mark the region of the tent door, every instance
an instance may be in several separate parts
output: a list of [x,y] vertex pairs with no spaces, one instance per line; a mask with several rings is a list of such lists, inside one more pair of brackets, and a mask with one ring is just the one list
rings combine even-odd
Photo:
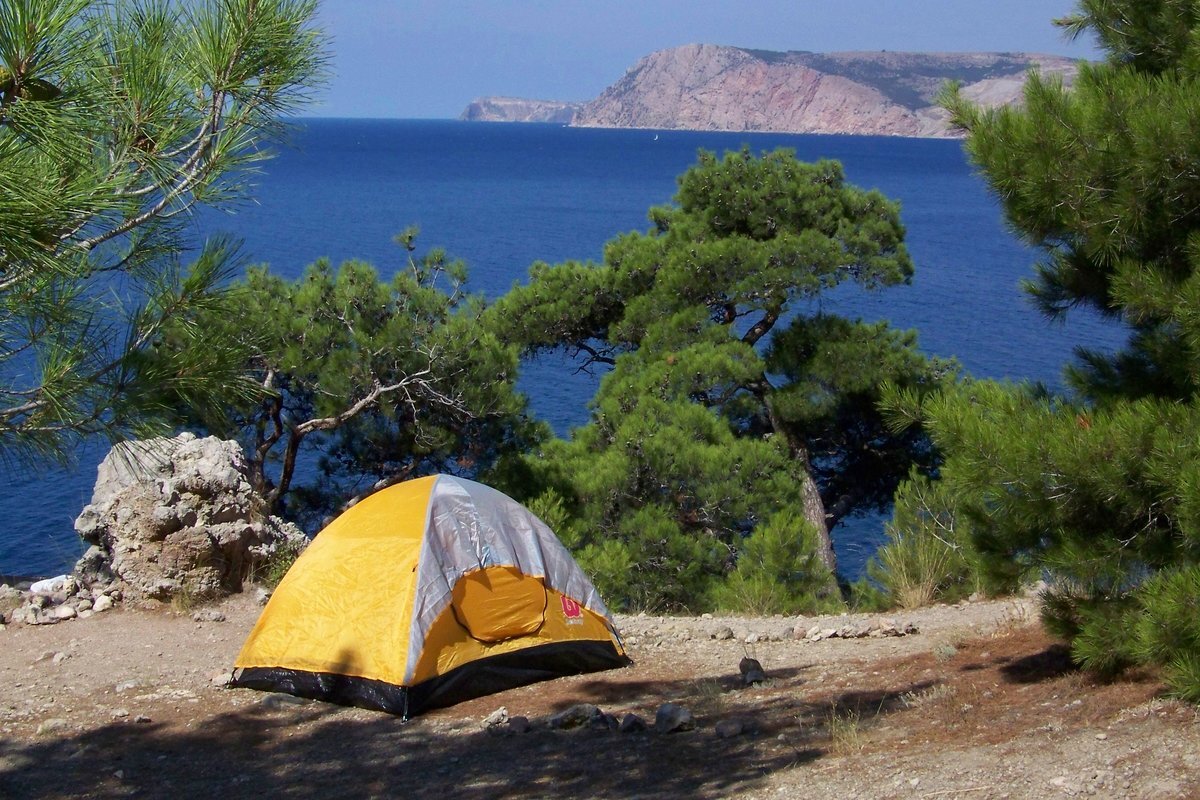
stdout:
[[469,573],[460,578],[452,590],[451,606],[457,620],[473,638],[486,643],[500,642],[537,633],[544,623],[547,604],[547,593],[543,582],[540,578],[529,576],[510,566],[492,566]]

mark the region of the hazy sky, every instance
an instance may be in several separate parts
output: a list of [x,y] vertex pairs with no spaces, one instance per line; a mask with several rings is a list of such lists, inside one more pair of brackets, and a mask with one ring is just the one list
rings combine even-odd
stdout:
[[370,117],[455,118],[475,96],[497,95],[564,100],[588,100],[620,78],[639,58],[655,50],[697,42],[773,50],[811,50],[1018,51],[1052,53],[1087,58],[1097,55],[1090,42],[1068,42],[1050,22],[1075,8],[1072,0],[491,0],[321,0],[321,23],[333,39],[333,81],[310,115]]

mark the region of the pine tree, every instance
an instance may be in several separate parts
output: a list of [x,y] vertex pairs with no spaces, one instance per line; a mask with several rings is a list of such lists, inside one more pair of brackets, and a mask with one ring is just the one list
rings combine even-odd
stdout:
[[806,314],[819,294],[846,281],[870,290],[906,283],[912,273],[897,207],[880,194],[850,186],[836,162],[801,163],[787,150],[756,156],[744,150],[718,157],[702,152],[699,163],[680,177],[675,203],[650,210],[651,231],[620,236],[607,245],[602,264],[534,265],[529,284],[513,290],[488,311],[498,332],[530,353],[560,347],[577,356],[582,368],[607,372],[593,401],[591,421],[566,441],[555,441],[528,460],[512,489],[527,496],[541,488],[568,511],[567,536],[609,597],[633,605],[699,609],[716,602],[715,587],[735,569],[744,589],[780,573],[775,566],[756,572],[738,562],[760,530],[771,530],[772,548],[791,547],[804,569],[789,570],[780,598],[834,597],[835,561],[829,529],[846,515],[881,502],[914,462],[929,457],[921,437],[894,437],[873,408],[880,385],[890,379],[910,387],[935,385],[953,366],[929,363],[917,354],[914,337],[887,328]]
[[[189,212],[200,205],[220,206],[246,196],[245,178],[270,152],[263,147],[281,133],[281,116],[296,109],[322,74],[322,37],[312,26],[316,0],[200,0],[186,4],[159,0],[6,0],[0,4],[0,451],[5,457],[68,458],[76,439],[98,432],[116,439],[177,418],[179,409],[215,410],[232,397],[252,395],[255,387],[239,375],[243,350],[202,330],[195,322],[223,302],[222,285],[240,266],[235,246],[214,240],[189,269],[183,266]],[[174,324],[171,352],[154,355],[169,324]]]
[[[413,477],[436,472],[478,475],[502,454],[536,442],[542,431],[524,416],[524,398],[514,391],[518,362],[516,347],[501,344],[482,324],[483,298],[466,292],[467,266],[437,248],[418,258],[413,228],[397,237],[406,258],[390,280],[382,280],[372,264],[349,260],[335,269],[326,259],[317,260],[295,281],[284,280],[263,266],[253,267],[235,287],[230,310],[204,318],[205,331],[244,340],[248,352],[243,371],[259,384],[261,399],[231,407],[223,433],[241,438],[247,451],[252,485],[275,512],[315,522],[372,492]],[[256,320],[251,332],[243,324],[247,319]]]
[[[891,403],[897,414],[918,416],[943,453],[944,511],[966,522],[992,576],[1010,582],[1025,573],[1047,577],[1043,615],[1051,629],[1069,639],[1078,662],[1105,674],[1142,660],[1164,665],[1177,692],[1199,697],[1197,638],[1189,626],[1200,596],[1194,576],[1200,553],[1200,408],[1197,404],[1200,346],[1200,148],[1200,4],[1192,0],[1084,0],[1063,25],[1074,34],[1094,32],[1109,55],[1103,63],[1082,65],[1072,88],[1032,75],[1022,108],[982,111],[950,90],[945,103],[968,134],[967,149],[998,197],[1013,228],[1045,256],[1027,287],[1040,307],[1054,316],[1085,306],[1126,322],[1132,333],[1127,347],[1114,354],[1082,351],[1067,373],[1074,395],[1057,398],[1038,388],[967,382],[923,404],[898,392]],[[1180,635],[1158,633],[1160,624]]]

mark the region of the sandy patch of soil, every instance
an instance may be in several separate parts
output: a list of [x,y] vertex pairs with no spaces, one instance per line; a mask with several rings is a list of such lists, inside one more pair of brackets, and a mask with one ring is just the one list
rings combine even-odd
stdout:
[[[920,632],[897,638],[797,641],[789,635],[797,624],[835,627],[860,621],[850,617],[821,619],[620,617],[635,665],[627,669],[554,680],[438,710],[405,724],[388,715],[215,686],[210,678],[230,666],[260,609],[247,593],[217,606],[225,621],[196,622],[189,614],[124,609],[52,626],[8,627],[0,636],[0,798],[453,797],[457,800],[554,797],[723,798],[1064,798],[1200,798],[1200,715],[1195,707],[1164,699],[1157,676],[1141,672],[1102,685],[1074,671],[1063,647],[1042,634],[1028,601],[974,603],[894,615]],[[583,702],[618,716],[634,712],[653,722],[656,708],[669,700],[693,711],[697,729],[668,735],[588,729],[485,732],[480,722],[498,707],[534,720]],[[769,676],[767,683],[744,688],[737,665],[746,654],[759,659]],[[747,732],[721,739],[717,724],[738,719]]]

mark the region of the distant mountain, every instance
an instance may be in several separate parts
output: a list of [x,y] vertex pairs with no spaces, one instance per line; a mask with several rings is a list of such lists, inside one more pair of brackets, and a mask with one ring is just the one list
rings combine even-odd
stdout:
[[522,99],[509,97],[481,97],[469,104],[464,112],[460,115],[460,119],[471,121],[532,122],[548,122],[569,123],[581,107],[582,103]]
[[1018,53],[776,52],[697,44],[655,52],[639,61],[621,79],[574,112],[570,122],[575,126],[947,137],[956,135],[947,125],[947,113],[933,103],[937,91],[948,79],[961,82],[965,96],[989,107],[1019,102],[1028,69],[1037,68],[1044,74],[1058,75],[1070,84],[1078,70],[1075,60],[1057,56]]

